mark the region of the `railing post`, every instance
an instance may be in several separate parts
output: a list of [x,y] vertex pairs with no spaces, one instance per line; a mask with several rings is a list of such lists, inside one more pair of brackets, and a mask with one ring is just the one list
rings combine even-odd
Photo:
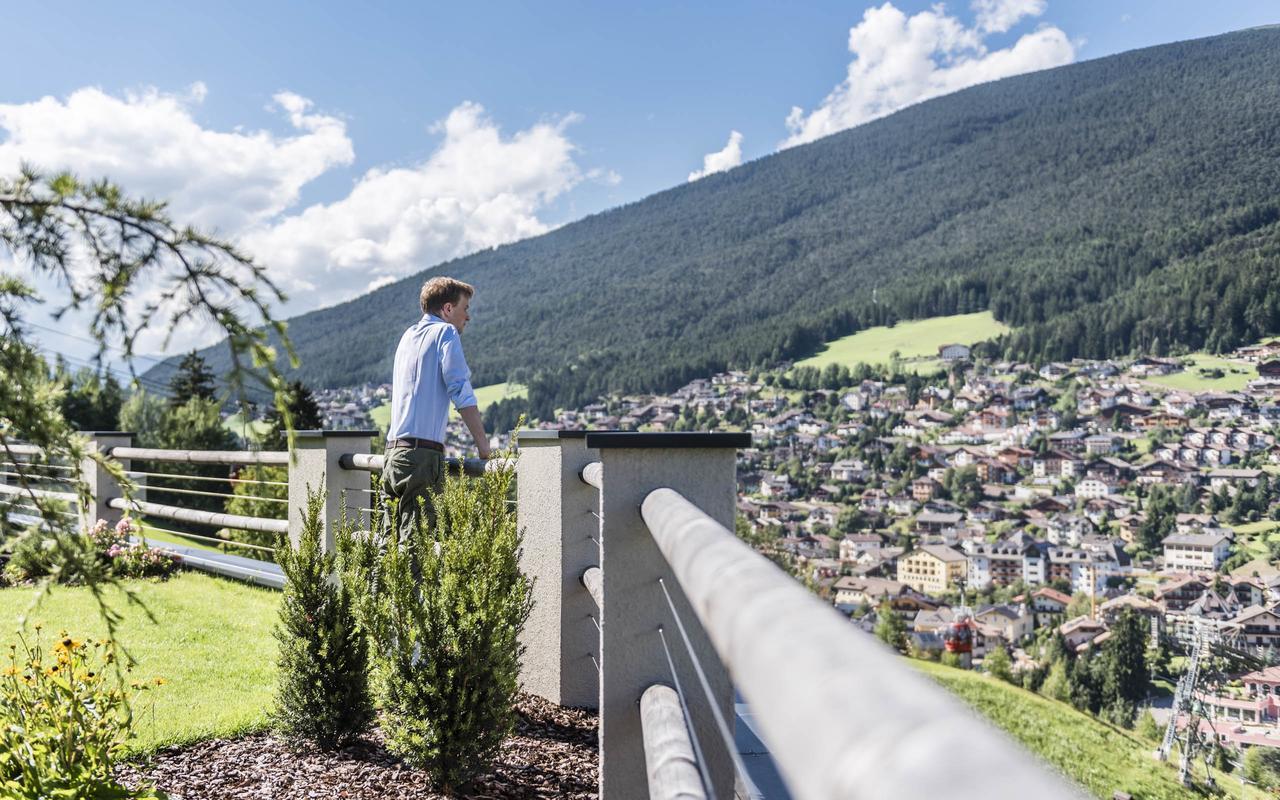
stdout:
[[347,470],[340,467],[339,460],[343,454],[365,454],[370,452],[372,438],[378,435],[377,431],[297,430],[288,468],[289,536],[295,547],[299,541],[306,507],[308,491],[326,491],[321,520],[325,533],[325,551],[330,552],[336,548],[336,535],[331,523],[337,523],[341,519],[344,491],[348,509],[364,507],[368,496],[363,490],[370,488],[370,473],[360,470]]
[[599,491],[581,482],[578,472],[594,458],[581,433],[554,431],[528,430],[517,432],[520,454],[517,463],[517,518],[524,535],[520,564],[522,572],[533,579],[534,607],[520,639],[525,648],[520,679],[523,690],[560,705],[593,708],[597,706],[599,681],[594,659],[599,660],[599,632],[592,618],[598,615],[594,602],[579,580],[585,569],[599,564],[596,511],[599,503]]
[[[719,523],[733,529],[736,484],[735,459],[741,436],[722,434],[587,433],[586,446],[598,449],[603,469],[601,551],[603,586],[600,727],[600,795],[603,800],[648,798],[645,756],[639,702],[644,692],[655,683],[674,684],[662,638],[669,649],[690,711],[690,726],[700,745],[710,779],[709,796],[732,797],[734,788],[733,759],[717,727],[694,663],[695,659],[709,683],[714,701],[731,727],[734,717],[732,684],[727,673],[640,514],[640,505],[652,490],[672,486]],[[691,642],[692,660],[685,646],[677,616]]]
[[[123,512],[107,505],[109,500],[123,495],[120,485],[113,476],[91,458],[85,457],[80,464],[81,475],[90,492],[90,506],[78,508],[81,528],[87,531],[99,518],[113,525],[123,516]],[[109,454],[114,447],[132,447],[134,432],[91,431],[82,433],[89,439],[89,449],[93,452]],[[138,476],[133,481],[139,486],[132,499],[145,500],[145,478]],[[127,459],[117,459],[122,469],[131,470],[131,461]]]

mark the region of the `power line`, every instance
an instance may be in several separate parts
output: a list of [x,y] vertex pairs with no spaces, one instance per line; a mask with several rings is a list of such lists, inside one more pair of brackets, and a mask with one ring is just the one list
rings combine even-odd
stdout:
[[47,357],[61,360],[76,368],[105,371],[118,380],[123,380],[128,383],[136,382],[143,387],[167,396],[172,394],[172,390],[168,385],[153,379],[146,378],[140,375],[133,375],[126,370],[103,363],[96,363],[90,360],[51,351],[46,348],[41,348],[41,352]]
[[[126,352],[123,347],[105,342],[99,342],[93,339],[72,334],[53,328],[36,323],[26,322],[27,326],[58,335],[80,342],[103,347],[126,356]],[[134,354],[127,354],[130,358],[148,361],[158,364],[163,364],[167,360],[149,356]]]

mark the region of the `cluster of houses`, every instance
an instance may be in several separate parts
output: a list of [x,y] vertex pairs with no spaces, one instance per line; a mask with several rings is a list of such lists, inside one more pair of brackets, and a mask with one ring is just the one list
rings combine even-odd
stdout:
[[336,430],[375,430],[377,426],[373,420],[373,411],[390,400],[391,384],[377,384],[367,383],[359,386],[336,389],[321,389],[314,392],[314,398],[321,412],[326,428]]
[[[1017,663],[1029,657],[1020,647],[1041,627],[1055,625],[1072,648],[1085,649],[1105,642],[1111,622],[1127,608],[1149,619],[1153,635],[1186,633],[1205,623],[1246,648],[1280,652],[1280,572],[1263,558],[1226,573],[1223,565],[1245,546],[1222,514],[1209,513],[1208,495],[1230,496],[1267,482],[1280,457],[1273,429],[1280,419],[1280,367],[1272,374],[1261,367],[1280,362],[1280,340],[1236,355],[1258,375],[1238,391],[1183,391],[1163,387],[1159,379],[1184,369],[1177,359],[971,366],[967,347],[950,345],[939,356],[953,365],[948,374],[912,387],[899,380],[867,380],[839,389],[783,390],[739,371],[693,382],[668,396],[618,397],[565,413],[544,427],[673,430],[684,424],[751,430],[755,447],[740,454],[738,511],[751,527],[758,546],[784,556],[838,607],[869,628],[883,602],[906,621],[913,650],[941,649],[947,629],[963,618],[973,631],[973,657],[980,659],[994,646],[1007,648]],[[1280,667],[1240,677],[1245,687],[1219,699],[1224,732],[1245,745],[1272,736],[1280,747]],[[1145,498],[1157,485],[1192,493],[1198,507],[1178,515],[1153,554],[1137,547],[1147,512]],[[1066,616],[1073,597],[1089,597],[1088,612]],[[1002,588],[1006,602],[976,602]],[[958,491],[957,474],[965,474],[969,485]]]

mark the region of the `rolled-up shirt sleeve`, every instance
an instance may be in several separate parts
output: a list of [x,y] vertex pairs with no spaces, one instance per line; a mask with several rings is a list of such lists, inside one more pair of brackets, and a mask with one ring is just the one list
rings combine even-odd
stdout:
[[442,338],[440,348],[442,375],[446,388],[455,408],[460,409],[477,406],[478,402],[470,380],[471,372],[466,362],[460,338],[456,331],[451,331]]

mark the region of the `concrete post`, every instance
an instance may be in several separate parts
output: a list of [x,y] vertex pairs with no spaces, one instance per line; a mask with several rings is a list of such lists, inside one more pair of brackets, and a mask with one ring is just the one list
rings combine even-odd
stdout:
[[[78,508],[81,528],[87,531],[99,518],[113,525],[123,516],[123,511],[107,506],[109,500],[123,495],[120,485],[110,474],[91,458],[84,458],[80,465],[81,474],[90,492],[90,506]],[[93,452],[109,454],[114,447],[132,447],[134,434],[129,432],[99,431],[83,433],[90,440],[89,449]],[[139,488],[132,497],[136,500],[145,500],[145,477],[138,476],[133,479]],[[117,459],[122,469],[131,470],[131,461],[127,459]]]
[[603,800],[641,800],[648,797],[645,756],[639,702],[644,691],[657,682],[675,686],[659,629],[667,644],[689,707],[691,727],[700,744],[712,783],[710,797],[732,797],[734,784],[733,764],[662,588],[664,584],[692,644],[692,651],[710,684],[715,701],[730,726],[734,718],[732,685],[726,671],[640,515],[640,504],[654,488],[672,487],[719,523],[733,529],[735,506],[735,456],[742,437],[730,434],[587,433],[586,446],[599,449],[604,474],[600,541],[603,593],[600,722],[600,795]]
[[526,430],[517,433],[520,454],[517,463],[517,518],[524,535],[520,564],[522,572],[533,579],[534,607],[520,639],[525,648],[520,679],[523,690],[564,706],[595,708],[598,702],[599,612],[579,578],[588,567],[599,565],[597,512],[600,492],[580,480],[580,470],[597,457],[586,447],[582,432]]
[[296,547],[299,541],[306,509],[308,490],[326,492],[321,521],[325,531],[325,551],[330,552],[336,549],[336,531],[333,527],[341,519],[344,493],[349,518],[355,519],[358,513],[350,509],[371,507],[370,495],[363,490],[370,488],[370,473],[362,470],[347,470],[340,467],[339,460],[343,454],[366,454],[370,452],[372,438],[379,434],[375,431],[317,430],[313,431],[297,431],[288,469],[289,536]]

